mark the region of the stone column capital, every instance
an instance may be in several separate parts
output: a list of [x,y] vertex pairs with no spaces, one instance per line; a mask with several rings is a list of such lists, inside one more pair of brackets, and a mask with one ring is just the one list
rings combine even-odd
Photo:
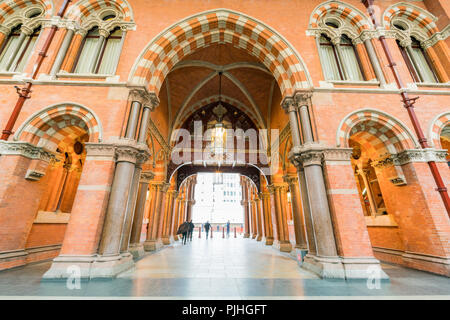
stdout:
[[290,186],[294,184],[298,183],[298,177],[295,175],[285,175],[284,177],[283,175],[283,180]]
[[311,104],[311,100],[313,93],[311,90],[305,90],[303,91],[296,91],[294,95],[291,97],[287,97],[283,100],[282,105],[283,109],[287,112],[288,112],[299,109],[303,106],[310,106]]
[[150,109],[152,112],[159,104],[159,100],[156,95],[156,94],[152,92],[148,92],[145,88],[139,87],[135,87],[129,86],[130,91],[129,92],[129,99],[133,102],[138,102],[143,106]]
[[140,183],[145,183],[149,184],[151,180],[153,180],[155,175],[154,174],[153,172],[149,171],[143,171],[141,174],[140,179]]
[[23,33],[27,36],[28,36],[32,35],[34,30],[31,28],[25,25],[22,25],[21,30],[20,28],[21,33]]
[[78,28],[77,32],[76,30],[76,35],[80,35],[84,38],[87,35],[88,31],[87,29],[83,28]]
[[101,28],[97,31],[99,31],[99,35],[104,38],[108,38],[110,34],[110,32],[108,30]]

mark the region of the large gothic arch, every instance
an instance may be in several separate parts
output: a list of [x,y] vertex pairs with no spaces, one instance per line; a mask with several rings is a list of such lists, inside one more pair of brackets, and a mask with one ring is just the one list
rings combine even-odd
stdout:
[[167,28],[154,39],[143,51],[133,66],[128,82],[134,85],[145,85],[149,91],[158,94],[166,76],[179,60],[198,49],[217,43],[228,43],[238,48],[246,50],[261,61],[274,76],[284,97],[292,96],[298,90],[313,86],[306,67],[296,50],[277,32],[262,22],[243,14],[227,9],[217,9],[197,14],[182,20]]

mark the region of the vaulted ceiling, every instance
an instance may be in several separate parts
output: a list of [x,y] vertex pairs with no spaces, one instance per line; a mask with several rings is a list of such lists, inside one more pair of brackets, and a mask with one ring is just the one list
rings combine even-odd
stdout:
[[267,128],[271,113],[272,106],[280,103],[280,92],[275,80],[270,72],[256,58],[241,50],[227,44],[218,44],[201,49],[181,60],[170,72],[166,78],[161,90],[160,98],[167,107],[169,132],[174,128],[180,128],[190,115],[205,106],[218,101],[219,91],[219,72],[222,72],[221,96],[223,101],[242,111],[255,123],[258,128]]

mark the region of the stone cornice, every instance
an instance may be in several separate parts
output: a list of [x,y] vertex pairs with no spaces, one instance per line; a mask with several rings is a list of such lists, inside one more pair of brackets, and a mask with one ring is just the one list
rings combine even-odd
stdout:
[[397,154],[392,155],[392,154],[387,155],[374,160],[372,163],[373,166],[380,169],[386,167],[390,166],[395,165],[401,166],[410,163],[424,163],[432,161],[439,162],[446,162],[447,150],[442,150],[429,148],[427,149],[415,149],[405,150]]
[[48,162],[53,160],[57,160],[55,154],[45,150],[41,147],[37,147],[27,142],[22,142],[0,141],[0,155],[9,155],[22,156],[34,160],[42,160]]

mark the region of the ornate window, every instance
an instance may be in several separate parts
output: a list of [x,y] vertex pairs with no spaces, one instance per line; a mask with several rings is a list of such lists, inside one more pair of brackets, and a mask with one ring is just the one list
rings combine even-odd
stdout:
[[[382,18],[387,37],[395,38],[404,60],[414,82],[419,83],[427,83],[448,82],[448,74],[445,65],[447,58],[444,54],[446,45],[443,41],[447,36],[445,31],[440,33],[436,25],[437,18],[427,11],[419,7],[408,3],[402,2],[387,8]],[[441,50],[441,47],[445,49]]]
[[322,34],[320,38],[319,47],[321,61],[324,74],[326,80],[341,80],[364,81],[364,77],[361,71],[360,60],[349,37],[345,35],[335,38],[333,42],[326,35]]
[[397,33],[397,43],[410,73],[415,82],[435,83],[439,81],[429,57],[422,47],[421,42],[414,37],[409,35],[407,30],[411,27],[409,25],[402,21],[402,23],[394,22],[393,25]]
[[131,11],[126,2],[122,2],[125,7],[119,6],[116,2],[113,6],[108,2],[101,0],[96,0],[95,3],[90,1],[81,1],[80,6],[92,6],[92,13],[88,15],[84,15],[85,10],[77,10],[77,6],[72,7],[69,11],[67,15],[70,22],[67,26],[68,30],[65,40],[61,47],[57,58],[51,72],[53,77],[57,72],[83,74],[114,75],[118,65],[127,30],[134,28],[135,25],[130,15]]
[[80,50],[78,58],[73,71],[75,73],[114,74],[120,56],[122,37],[123,34],[121,28],[116,28],[110,33],[100,30],[96,27],[93,27],[88,33],[84,39],[83,44]]
[[19,11],[7,19],[0,27],[0,32],[6,35],[5,39],[0,42],[0,72],[22,72],[24,69],[32,53],[41,31],[41,25],[44,14],[44,10],[38,5]]

